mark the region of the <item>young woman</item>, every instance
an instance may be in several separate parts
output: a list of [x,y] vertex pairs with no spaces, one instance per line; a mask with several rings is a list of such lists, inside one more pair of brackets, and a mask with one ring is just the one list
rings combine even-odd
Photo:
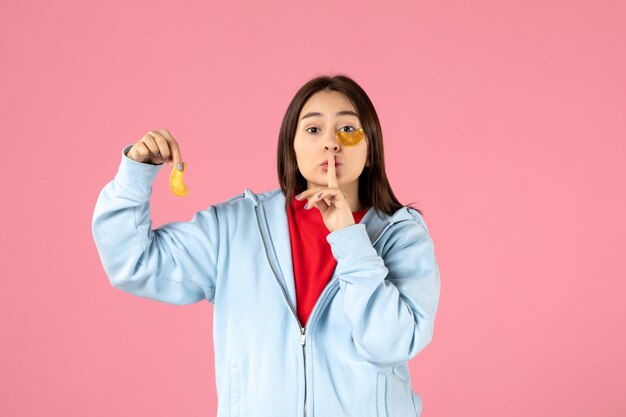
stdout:
[[121,165],[114,179],[104,187],[97,201],[92,223],[93,235],[105,270],[113,287],[146,298],[181,305],[206,300],[214,305],[215,374],[218,398],[218,417],[254,416],[289,417],[385,416],[394,417],[421,416],[422,400],[411,388],[408,361],[431,342],[440,289],[440,276],[427,226],[419,210],[401,205],[392,192],[385,173],[381,127],[375,110],[365,91],[346,75],[316,77],[301,87],[292,100],[283,119],[278,142],[278,175],[280,189],[258,193],[249,190],[196,213],[190,222],[172,222],[152,230],[149,203],[154,178],[164,164],[182,170],[181,148],[168,130],[150,131],[136,143],[123,148]]

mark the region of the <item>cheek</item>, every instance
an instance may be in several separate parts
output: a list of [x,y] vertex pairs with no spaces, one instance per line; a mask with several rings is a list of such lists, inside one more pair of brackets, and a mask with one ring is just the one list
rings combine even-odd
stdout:
[[303,141],[301,141],[296,138],[294,142],[294,151],[296,155],[296,158],[299,164],[305,165],[309,164],[311,159],[312,151],[308,145]]
[[296,157],[300,157],[302,154],[303,153],[302,148],[302,142],[299,140],[298,139],[297,135],[293,143],[293,145],[294,151],[296,155]]
[[363,142],[363,146],[360,146],[359,149],[355,149],[355,160],[357,160],[361,163],[365,163],[367,159],[367,153],[368,151],[367,144]]
[[308,162],[306,156],[306,152],[300,147],[295,143],[294,144],[294,149],[296,158],[296,162],[298,167],[302,174],[302,172],[304,172],[308,171]]

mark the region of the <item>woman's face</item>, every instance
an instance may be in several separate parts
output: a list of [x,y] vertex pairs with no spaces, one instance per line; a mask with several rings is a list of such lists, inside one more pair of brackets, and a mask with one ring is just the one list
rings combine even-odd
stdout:
[[336,154],[336,174],[338,185],[345,190],[358,190],[358,179],[366,163],[368,142],[367,137],[354,146],[343,146],[336,140],[336,131],[340,129],[346,132],[351,132],[362,127],[353,106],[348,98],[340,92],[323,90],[311,96],[303,107],[299,116],[297,129],[294,140],[294,147],[298,168],[308,184],[308,188],[319,187],[328,187],[328,179],[327,168],[324,164],[328,159],[329,155]]

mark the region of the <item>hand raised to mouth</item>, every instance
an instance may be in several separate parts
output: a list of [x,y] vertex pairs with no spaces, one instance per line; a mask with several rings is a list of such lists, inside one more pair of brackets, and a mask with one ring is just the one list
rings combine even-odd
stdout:
[[338,183],[336,175],[336,171],[334,153],[328,156],[328,166],[327,171],[328,187],[317,187],[307,189],[296,197],[297,200],[308,199],[308,208],[317,207],[322,215],[324,223],[330,232],[355,224],[354,218],[345,194],[338,188]]

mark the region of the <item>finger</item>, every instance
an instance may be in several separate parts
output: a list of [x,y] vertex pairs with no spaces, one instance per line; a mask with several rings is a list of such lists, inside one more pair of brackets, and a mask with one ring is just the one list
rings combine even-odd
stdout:
[[340,208],[347,204],[345,196],[341,190],[335,188],[335,189],[326,188],[321,191],[310,198],[309,203],[309,208],[313,207],[314,205],[319,207],[321,211],[325,211],[331,204],[339,208]]
[[338,188],[337,177],[336,179],[335,154],[331,154],[328,159],[328,169],[327,167],[328,187],[331,188]]
[[176,142],[176,141],[169,131],[168,130],[163,128],[164,129],[159,129],[158,132],[171,141]]
[[140,141],[128,151],[128,156],[132,159],[139,162],[143,162],[149,159],[150,151],[143,141]]
[[167,142],[170,144],[171,158],[172,162],[170,166],[174,168],[178,167],[178,166],[182,167],[182,158],[181,154],[180,149],[176,141],[171,140]]
[[159,148],[154,137],[152,132],[147,132],[142,139],[143,143],[144,143],[151,153],[156,155],[157,152],[159,152]]
[[173,136],[168,130],[163,128],[158,131],[167,139],[169,145],[170,151],[170,155],[172,159],[172,163],[171,164],[168,162],[169,165],[173,167],[177,167],[179,163],[182,163],[182,156],[177,142]]
[[321,199],[317,201],[313,204],[320,210],[320,212],[324,213],[330,206],[324,199]]
[[319,198],[315,197],[323,194],[323,190],[324,190],[328,189],[326,188],[316,187],[318,188],[310,189],[305,192],[308,194],[300,199],[306,197],[307,201],[308,199],[306,206],[305,204],[305,209],[311,209],[316,203],[319,199]]
[[306,198],[307,199],[311,196],[320,191],[326,189],[325,187],[316,187],[314,188],[310,188],[304,191],[298,195],[296,197],[297,200],[302,200]]
[[161,134],[156,132],[152,132],[152,134],[155,139],[156,143],[158,147],[158,152],[157,156],[159,156],[166,162],[169,158],[171,153],[169,147],[167,139],[162,135]]

